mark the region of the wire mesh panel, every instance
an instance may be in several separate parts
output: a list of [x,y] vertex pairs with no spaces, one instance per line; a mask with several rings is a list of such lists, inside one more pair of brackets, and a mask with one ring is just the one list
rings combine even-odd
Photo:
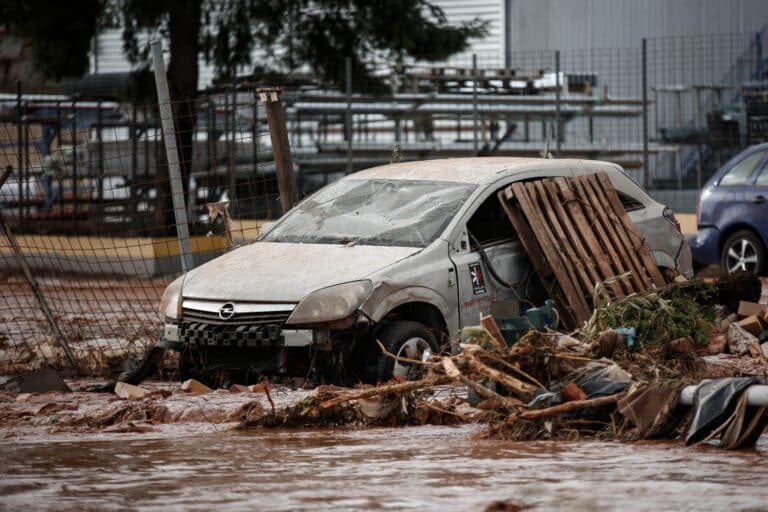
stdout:
[[[638,182],[645,182],[656,188],[698,187],[721,163],[747,145],[766,140],[768,121],[762,34],[749,33],[651,39],[626,48],[547,50],[465,56],[438,63],[373,58],[363,61],[337,56],[319,66],[316,76],[304,69],[281,76],[288,135],[300,199],[353,171],[397,161],[470,156],[553,156],[607,160],[621,164]],[[78,365],[94,373],[117,366],[127,355],[138,355],[161,336],[163,320],[158,308],[164,287],[181,272],[180,245],[157,99],[135,92],[87,97],[28,91],[22,90],[0,95],[0,171],[11,168],[11,178],[0,188],[0,209],[8,229],[0,233],[0,372],[19,371],[47,364],[63,367],[69,363],[63,346],[69,346]],[[255,96],[257,77],[200,90],[194,100],[174,102],[172,112],[189,233],[191,266],[197,266],[258,237],[266,223],[278,218],[283,212],[264,105]]]
[[[2,273],[0,307],[0,372],[19,371],[45,365],[68,366],[61,342],[69,346],[81,370],[93,372],[114,369],[129,355],[138,355],[161,337],[162,321],[158,308],[163,290],[181,269],[165,151],[155,102],[88,101],[24,94],[3,103],[4,121],[0,124],[2,168],[12,167],[11,177],[1,188],[2,212],[9,230],[0,237]],[[174,103],[173,108],[178,131],[177,135],[188,212],[194,264],[199,264],[257,237],[264,223],[281,215],[267,126],[253,87],[242,85],[202,92],[195,101]],[[40,300],[46,302],[61,336],[46,316]],[[27,266],[33,281],[22,270]]]
[[720,165],[749,144],[765,141],[767,133],[750,133],[750,121],[763,110],[765,85],[765,63],[762,46],[762,32],[659,38],[648,40],[648,73],[649,97],[653,103],[650,113],[650,138],[675,147],[675,151],[656,161],[652,170],[657,186],[667,188],[699,188]]

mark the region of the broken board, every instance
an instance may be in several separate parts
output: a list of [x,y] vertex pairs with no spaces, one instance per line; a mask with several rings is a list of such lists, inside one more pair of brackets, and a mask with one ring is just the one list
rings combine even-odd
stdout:
[[545,178],[513,184],[498,193],[502,205],[535,269],[559,307],[563,324],[570,328],[575,328],[590,317],[596,302],[643,292],[654,287],[663,288],[666,283],[654,260],[649,248],[629,217],[611,183],[607,173],[597,173],[573,178]]

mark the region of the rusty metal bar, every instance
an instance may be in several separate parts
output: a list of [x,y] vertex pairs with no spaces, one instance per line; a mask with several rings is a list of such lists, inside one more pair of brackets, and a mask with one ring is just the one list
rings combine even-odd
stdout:
[[298,200],[298,194],[296,182],[293,170],[293,165],[285,118],[285,113],[280,88],[257,88],[260,100],[264,101],[272,145],[281,203],[284,214],[292,208]]
[[[78,370],[73,354],[41,290],[29,267],[13,232],[0,209],[0,221],[4,232],[12,248],[17,263],[21,269],[36,298],[45,317],[65,355],[73,371],[77,374]],[[9,165],[0,177],[0,188],[12,174],[12,169]]]
[[161,42],[156,40],[151,43],[155,78],[162,129],[166,151],[170,185],[180,251],[182,269],[185,273],[193,268],[193,254],[191,250],[188,218],[185,204],[186,200],[182,182],[178,150],[171,103],[162,51]]

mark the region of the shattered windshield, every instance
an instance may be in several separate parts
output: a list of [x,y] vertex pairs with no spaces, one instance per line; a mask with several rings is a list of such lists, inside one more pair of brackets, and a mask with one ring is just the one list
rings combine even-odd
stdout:
[[378,245],[425,247],[438,237],[474,189],[474,185],[445,182],[375,179],[366,180],[343,179],[322,189],[292,210],[270,231],[264,236],[263,241],[278,242]]

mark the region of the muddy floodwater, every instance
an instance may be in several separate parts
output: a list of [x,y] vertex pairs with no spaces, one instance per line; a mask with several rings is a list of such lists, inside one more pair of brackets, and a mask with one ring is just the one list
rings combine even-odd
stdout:
[[19,510],[27,509],[88,510],[137,508],[150,509],[237,510],[481,510],[496,500],[512,500],[532,506],[536,510],[767,510],[768,506],[768,437],[763,436],[756,451],[726,452],[710,446],[690,449],[671,443],[624,444],[611,442],[523,443],[471,439],[476,426],[349,430],[215,431],[211,425],[196,432],[170,430],[148,434],[66,434],[43,438],[9,438],[1,441],[0,509]]

